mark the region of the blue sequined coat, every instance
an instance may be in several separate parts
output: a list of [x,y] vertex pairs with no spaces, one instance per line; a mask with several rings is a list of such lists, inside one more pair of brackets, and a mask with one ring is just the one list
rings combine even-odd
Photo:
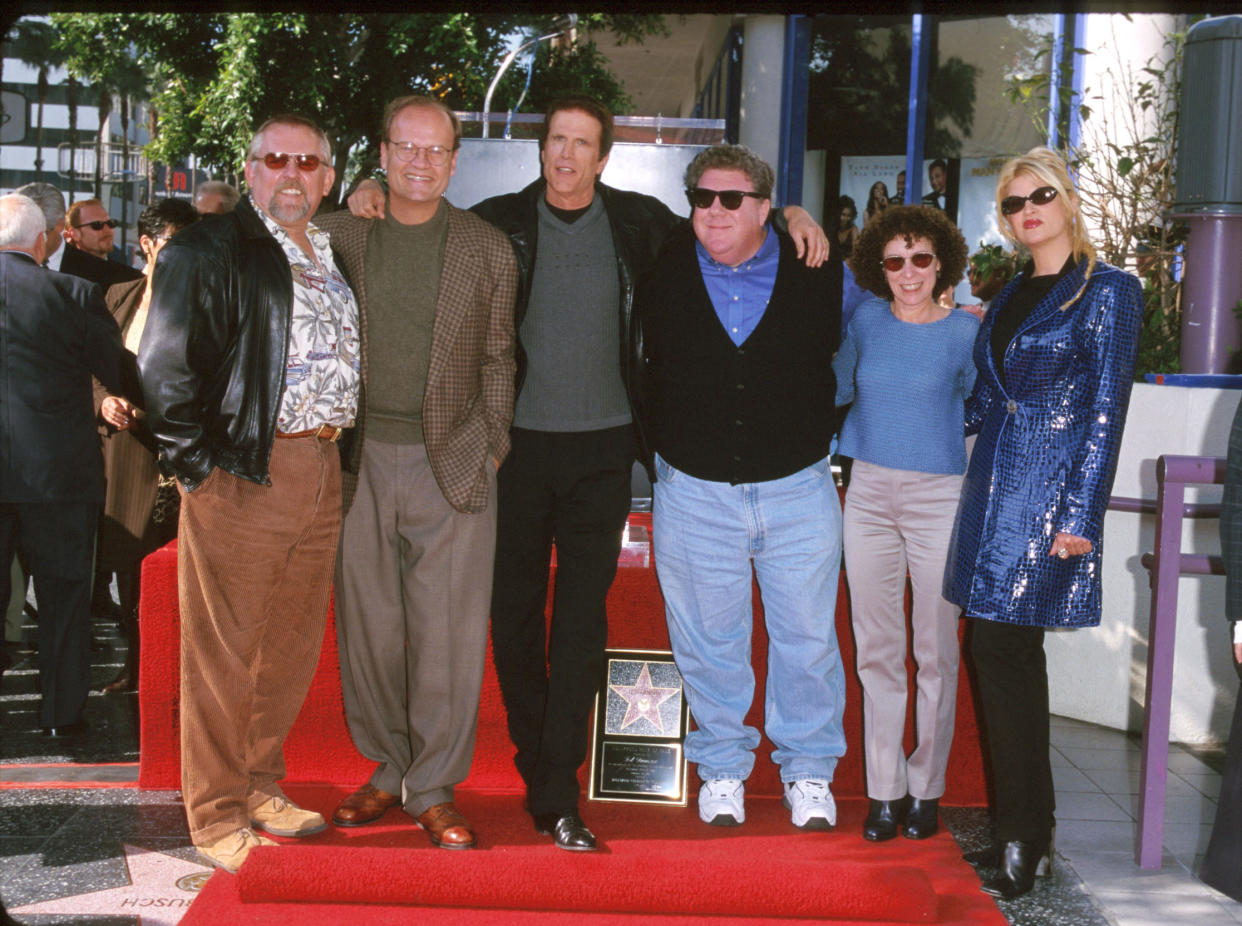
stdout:
[[[1102,524],[1114,477],[1134,371],[1142,309],[1141,290],[1136,277],[1098,261],[1083,295],[1068,309],[1060,309],[1083,286],[1086,260],[1057,281],[1020,327],[1004,354],[1005,387],[997,376],[990,340],[997,314],[1025,279],[1024,272],[999,293],[981,326],[973,349],[978,376],[966,410],[967,433],[979,432],[969,465],[947,561],[943,594],[973,617],[1029,626],[1074,627],[1099,625],[1101,613]],[[1093,551],[1064,561],[1048,555],[1053,538],[1062,531],[1091,540]]]

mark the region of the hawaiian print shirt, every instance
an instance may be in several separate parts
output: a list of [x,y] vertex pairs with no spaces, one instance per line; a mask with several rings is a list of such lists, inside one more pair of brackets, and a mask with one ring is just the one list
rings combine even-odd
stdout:
[[293,303],[285,382],[277,428],[286,433],[303,431],[325,425],[349,427],[354,424],[358,404],[360,373],[359,309],[354,295],[334,264],[327,234],[309,224],[307,231],[316,259],[312,261],[278,224],[256,207],[265,224],[281,246],[291,266],[293,285]]

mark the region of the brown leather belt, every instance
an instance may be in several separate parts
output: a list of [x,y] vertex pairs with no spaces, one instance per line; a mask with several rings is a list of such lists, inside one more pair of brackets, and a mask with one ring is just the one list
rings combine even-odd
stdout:
[[275,437],[283,439],[289,439],[313,437],[332,442],[338,441],[343,432],[343,428],[326,424],[319,427],[296,432],[283,432],[277,431]]

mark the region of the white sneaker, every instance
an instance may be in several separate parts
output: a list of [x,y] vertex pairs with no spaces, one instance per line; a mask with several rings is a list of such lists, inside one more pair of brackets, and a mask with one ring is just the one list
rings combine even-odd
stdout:
[[835,802],[830,790],[828,781],[823,779],[804,779],[784,783],[784,807],[791,809],[791,819],[794,826],[806,830],[828,830],[836,825],[837,815]]
[[745,821],[744,798],[744,783],[741,779],[726,778],[706,780],[701,786],[698,800],[699,818],[706,823],[719,826],[738,826]]

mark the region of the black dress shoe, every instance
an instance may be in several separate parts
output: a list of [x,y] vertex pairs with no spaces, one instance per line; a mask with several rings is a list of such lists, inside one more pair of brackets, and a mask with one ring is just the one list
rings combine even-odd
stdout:
[[902,826],[902,833],[906,838],[919,840],[931,837],[938,831],[938,799],[924,799],[912,798]]
[[1028,842],[1015,840],[1005,843],[1001,852],[1000,876],[982,882],[981,888],[984,892],[1004,900],[1012,900],[1029,892],[1033,887],[1035,877],[1048,877],[1051,873],[1051,854],[1049,841]]
[[898,800],[886,801],[871,799],[869,806],[869,812],[864,823],[863,835],[866,840],[877,842],[893,839],[897,834],[899,824],[905,812],[906,798],[904,797]]
[[83,720],[75,723],[61,725],[41,728],[44,736],[56,738],[61,738],[75,736],[85,734],[89,729],[89,724]]
[[557,813],[534,814],[533,818],[536,832],[543,835],[552,835],[558,848],[573,851],[590,851],[597,848],[596,838],[575,811],[561,814]]

